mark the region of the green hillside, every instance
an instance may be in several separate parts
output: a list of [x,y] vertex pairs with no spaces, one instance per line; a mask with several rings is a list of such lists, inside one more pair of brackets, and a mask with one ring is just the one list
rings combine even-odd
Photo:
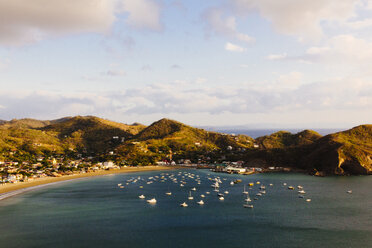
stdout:
[[190,160],[195,163],[210,163],[226,161],[244,161],[246,166],[261,167],[275,166],[296,168],[320,175],[335,174],[343,175],[348,174],[372,174],[372,125],[362,125],[346,131],[328,135],[323,137],[314,131],[307,130],[294,134],[283,131],[254,139],[245,135],[232,135],[207,131],[203,129],[195,128],[170,119],[162,119],[146,127],[137,123],[130,125],[111,121],[92,116],[77,116],[47,121],[42,121],[31,119],[25,119],[6,121],[0,124],[0,159],[14,161],[34,160],[40,156],[46,157],[55,156],[62,158],[80,158],[91,157],[98,161],[114,160],[115,162],[136,165],[146,165],[165,160],[169,161]]
[[296,134],[291,134],[290,132],[284,131],[280,131],[267,136],[258,137],[255,142],[260,145],[260,147],[264,149],[281,148],[291,147],[295,146],[306,145],[311,144],[323,136],[314,131],[310,130],[305,130]]

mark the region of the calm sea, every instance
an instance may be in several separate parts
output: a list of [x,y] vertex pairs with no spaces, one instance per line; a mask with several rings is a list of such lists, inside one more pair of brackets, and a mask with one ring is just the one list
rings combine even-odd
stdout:
[[[112,175],[71,181],[25,193],[0,202],[0,247],[302,247],[359,247],[372,247],[372,176],[338,177],[328,177],[322,178],[299,174],[262,174],[243,176],[211,173],[205,170],[182,170],[175,171]],[[255,197],[260,185],[266,185],[266,193],[252,201],[254,209],[244,208],[243,184],[261,181],[249,190],[251,198]],[[213,182],[207,179],[220,176],[222,181],[220,192],[229,191],[224,200],[219,200],[211,186]],[[296,190],[288,190],[289,185],[296,186],[301,184],[306,192],[305,198],[299,198]],[[185,187],[181,187],[168,178],[172,174],[180,181],[186,181]],[[205,194],[205,205],[201,206],[196,204],[201,194]],[[186,199],[192,186],[197,188],[192,193],[195,199],[191,201]],[[157,198],[157,204],[149,205],[145,200],[153,197]],[[242,179],[242,183],[231,186],[230,182],[235,179]],[[136,183],[130,182],[126,185],[127,179],[142,177]],[[185,200],[189,205],[186,209],[178,205]],[[166,173],[167,180],[161,181],[161,173]],[[143,193],[147,198],[143,201],[137,197]],[[184,173],[195,173],[192,179]],[[168,190],[172,191],[172,196],[164,195]],[[197,174],[202,184],[196,184]],[[117,187],[121,182],[126,188]],[[348,194],[347,190],[352,190],[352,194]],[[308,197],[312,202],[305,202]],[[147,179],[156,176],[160,178]],[[153,180],[152,184],[146,183]]]

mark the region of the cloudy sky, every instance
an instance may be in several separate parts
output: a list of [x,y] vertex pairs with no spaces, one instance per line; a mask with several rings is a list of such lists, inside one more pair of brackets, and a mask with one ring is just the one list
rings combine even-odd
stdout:
[[138,0],[0,0],[0,119],[25,118],[51,119],[76,115],[93,115],[125,123],[140,122],[147,124],[163,117],[171,118],[193,125],[247,125],[259,127],[307,127],[311,128],[346,127],[372,122],[372,0]]

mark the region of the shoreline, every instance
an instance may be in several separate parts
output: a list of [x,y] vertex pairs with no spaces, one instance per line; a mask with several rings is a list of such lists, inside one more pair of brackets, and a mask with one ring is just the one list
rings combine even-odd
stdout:
[[0,201],[7,198],[26,192],[48,186],[63,182],[84,178],[100,176],[108,175],[113,174],[119,174],[139,172],[154,171],[168,170],[179,169],[179,167],[155,166],[147,166],[143,167],[127,167],[119,169],[99,171],[97,172],[91,172],[79,174],[67,175],[59,177],[48,177],[31,180],[26,182],[22,182],[14,184],[8,184],[0,185]]

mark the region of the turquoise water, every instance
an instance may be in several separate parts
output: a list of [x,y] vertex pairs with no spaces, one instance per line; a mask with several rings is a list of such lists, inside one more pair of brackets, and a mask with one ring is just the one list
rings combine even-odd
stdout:
[[[329,247],[372,247],[372,177],[365,176],[353,177],[332,177],[322,178],[299,174],[261,174],[246,176],[219,174],[203,170],[181,170],[183,171],[151,172],[112,175],[66,182],[19,195],[0,202],[0,247]],[[254,209],[243,208],[243,184],[257,181],[266,186],[266,194],[253,201]],[[158,176],[162,173],[175,174],[176,178],[179,172],[199,174],[201,182],[199,186],[194,179],[185,177],[187,183],[183,188],[168,179],[164,183],[159,180],[147,185],[148,177]],[[207,177],[214,178],[220,176],[222,183],[219,191],[229,191],[223,202],[218,199]],[[289,191],[283,183],[294,186],[302,185],[306,192],[304,200],[298,197],[297,189]],[[156,197],[157,202],[154,206],[137,197],[142,193],[148,198]],[[193,194],[195,199],[191,202],[186,199],[192,186],[198,189]],[[147,180],[126,184],[127,180],[139,176]],[[259,190],[256,183],[250,191],[251,199]],[[205,194],[203,206],[197,205],[200,194]],[[230,181],[238,178],[244,182],[231,186]],[[187,200],[189,207],[183,208],[178,205]],[[168,189],[173,192],[171,197],[164,194]],[[117,183],[123,183],[125,189],[118,188]],[[311,198],[311,202],[306,202],[305,198]],[[210,196],[204,193],[210,190]],[[352,194],[345,193],[352,189]],[[143,189],[138,187],[143,184]]]

